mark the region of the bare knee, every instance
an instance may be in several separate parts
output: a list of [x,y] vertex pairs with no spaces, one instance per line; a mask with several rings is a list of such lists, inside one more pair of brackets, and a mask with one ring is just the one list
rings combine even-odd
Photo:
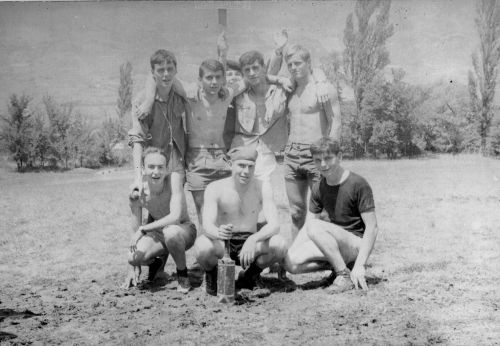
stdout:
[[290,212],[293,224],[298,228],[301,229],[304,224],[307,212],[305,204],[298,204],[290,207]]
[[185,250],[185,242],[184,238],[182,234],[182,228],[176,225],[172,226],[168,226],[164,229],[164,233],[165,241],[167,248],[169,251],[176,250]]
[[290,253],[290,251],[288,251],[285,255],[283,262],[283,268],[288,272],[292,274],[299,274],[299,264],[296,260]]
[[325,226],[323,221],[316,219],[310,219],[308,222],[306,231],[308,236],[313,242],[317,243],[323,241],[326,231],[324,226]]
[[128,263],[133,266],[138,266],[143,265],[143,264],[145,260],[145,253],[141,251],[137,251],[137,250],[133,252],[129,252],[128,257]]
[[281,260],[282,259],[286,256],[287,250],[287,242],[283,236],[280,235],[276,235],[270,238],[269,245],[271,251],[275,256]]
[[205,236],[206,235],[202,235],[197,238],[193,247],[195,252],[195,256],[198,263],[205,269],[211,269],[216,263],[217,259],[223,257],[219,255],[216,247],[212,240]]

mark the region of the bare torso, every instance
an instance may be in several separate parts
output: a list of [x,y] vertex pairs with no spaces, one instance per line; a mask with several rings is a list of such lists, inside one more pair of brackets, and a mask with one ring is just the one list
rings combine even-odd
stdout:
[[315,83],[311,81],[303,87],[298,87],[292,95],[289,101],[288,106],[290,114],[290,129],[289,142],[294,142],[308,144],[312,143],[322,136],[327,136],[329,131],[329,125],[323,109],[321,105],[317,100]]
[[259,213],[262,209],[262,187],[260,182],[254,179],[249,185],[247,190],[243,192],[239,192],[232,186],[231,177],[217,181],[220,186],[217,186],[218,196],[218,213],[217,224],[221,225],[226,224],[233,224],[233,233],[244,232],[249,232],[254,233],[257,231],[256,227]]
[[224,99],[217,98],[214,102],[209,102],[204,96],[200,97],[200,100],[192,100],[191,98],[189,102],[191,110],[188,115],[187,124],[189,147],[217,147],[224,148],[223,133],[227,110],[232,99],[229,95]]

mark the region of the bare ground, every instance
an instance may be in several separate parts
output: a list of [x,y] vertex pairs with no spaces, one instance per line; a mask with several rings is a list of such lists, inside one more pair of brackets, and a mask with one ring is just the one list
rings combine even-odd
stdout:
[[[369,292],[355,291],[339,295],[328,295],[320,288],[304,290],[301,285],[319,282],[328,272],[289,276],[300,288],[293,290],[277,281],[275,274],[266,274],[265,279],[274,292],[269,297],[240,301],[238,305],[224,306],[200,290],[201,273],[191,272],[190,276],[195,289],[186,296],[176,293],[174,277],[140,289],[123,290],[119,287],[126,273],[125,255],[130,234],[126,194],[132,171],[20,174],[1,172],[0,229],[0,344],[212,344],[216,345],[313,344],[422,345],[426,344],[479,345],[500,344],[500,291],[497,286],[500,281],[500,161],[473,156],[446,156],[431,159],[392,161],[350,161],[343,164],[367,178],[374,190],[380,232],[368,271],[371,278]],[[282,211],[283,225],[288,223],[283,186],[279,175],[275,178],[276,194]],[[170,258],[166,269],[171,275],[175,268]],[[194,262],[193,253],[188,251],[188,263]]]

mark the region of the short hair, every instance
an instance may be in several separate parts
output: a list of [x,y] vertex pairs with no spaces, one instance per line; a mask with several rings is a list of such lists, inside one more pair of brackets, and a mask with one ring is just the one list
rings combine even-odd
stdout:
[[199,68],[199,76],[201,79],[204,75],[204,70],[206,69],[213,72],[222,71],[223,75],[225,75],[225,72],[223,64],[217,60],[213,59],[207,59],[202,62]]
[[168,162],[169,160],[164,150],[157,147],[148,147],[143,151],[142,158],[142,163],[144,166],[144,161],[146,156],[150,154],[159,154],[165,157],[166,161],[166,165],[168,165]]
[[151,68],[154,69],[154,65],[157,64],[161,64],[164,62],[169,63],[173,63],[176,68],[177,68],[177,61],[175,55],[170,51],[163,49],[159,49],[151,56],[150,60]]
[[311,58],[310,51],[302,46],[297,44],[293,44],[288,48],[285,56],[285,60],[287,61],[294,55],[298,54],[301,58],[303,60],[306,62],[310,63],[311,62]]
[[339,141],[326,137],[322,137],[321,139],[316,141],[310,145],[310,149],[311,155],[331,154],[338,155],[341,151],[341,149]]
[[258,61],[261,66],[264,66],[264,58],[263,56],[260,52],[253,50],[245,53],[240,56],[239,60],[240,68],[242,68],[246,65],[248,65],[252,64],[256,61]]
[[226,63],[226,67],[227,71],[228,69],[240,72],[241,74],[241,71],[240,64],[237,62],[233,60],[227,60]]

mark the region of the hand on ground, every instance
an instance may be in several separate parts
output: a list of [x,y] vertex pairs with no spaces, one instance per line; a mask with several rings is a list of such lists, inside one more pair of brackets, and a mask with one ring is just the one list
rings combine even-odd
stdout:
[[127,289],[131,288],[129,287],[134,287],[138,285],[141,273],[141,267],[139,266],[132,266],[127,275],[127,277],[123,285],[122,284],[122,288]]
[[365,277],[365,270],[364,266],[360,265],[355,265],[350,275],[353,283],[356,289],[360,288],[366,290],[368,290],[368,288]]

